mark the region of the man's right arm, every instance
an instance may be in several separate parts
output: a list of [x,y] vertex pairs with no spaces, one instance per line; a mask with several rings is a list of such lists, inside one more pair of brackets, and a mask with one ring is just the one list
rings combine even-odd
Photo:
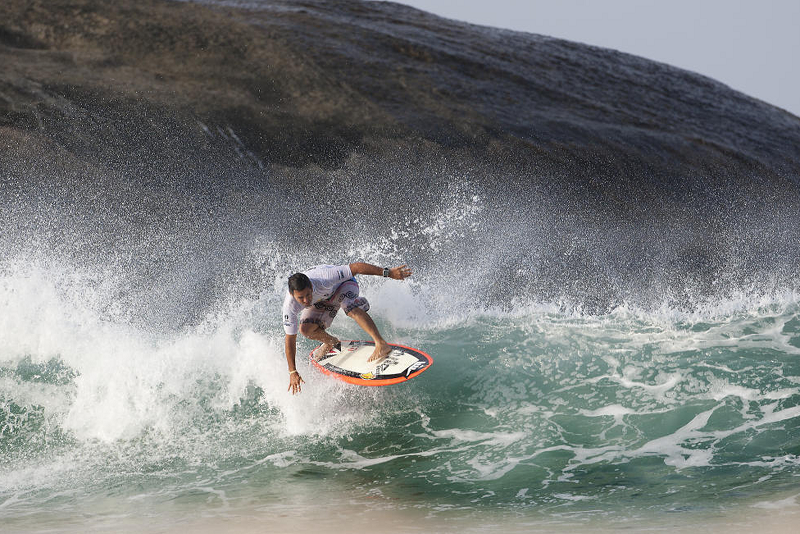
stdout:
[[296,369],[296,341],[297,335],[293,335],[285,334],[285,351],[290,377],[290,382],[288,390],[295,394],[301,392],[301,385],[304,381]]
[[286,334],[285,337],[285,353],[289,370],[291,372],[296,370],[296,365],[295,361],[296,357],[296,335],[290,335]]

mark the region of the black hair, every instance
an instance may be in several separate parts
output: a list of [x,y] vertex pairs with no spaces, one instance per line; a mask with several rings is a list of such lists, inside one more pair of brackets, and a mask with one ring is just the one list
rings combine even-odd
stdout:
[[308,276],[302,273],[296,273],[289,277],[288,281],[288,285],[290,293],[297,291],[302,291],[308,288],[312,285],[310,280]]

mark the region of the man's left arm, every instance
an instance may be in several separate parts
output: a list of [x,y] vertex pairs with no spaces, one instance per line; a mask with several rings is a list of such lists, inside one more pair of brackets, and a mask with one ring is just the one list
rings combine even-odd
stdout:
[[363,275],[385,276],[397,280],[404,280],[412,275],[412,271],[405,264],[403,265],[391,268],[385,268],[362,262],[356,262],[349,265],[351,271],[353,275],[365,274]]

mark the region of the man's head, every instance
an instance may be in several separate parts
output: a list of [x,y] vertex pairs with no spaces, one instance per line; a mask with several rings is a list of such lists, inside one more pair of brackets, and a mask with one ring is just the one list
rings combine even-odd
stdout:
[[295,273],[289,278],[288,282],[289,292],[295,300],[305,307],[311,306],[312,302],[312,296],[313,290],[311,282],[307,275],[300,273]]

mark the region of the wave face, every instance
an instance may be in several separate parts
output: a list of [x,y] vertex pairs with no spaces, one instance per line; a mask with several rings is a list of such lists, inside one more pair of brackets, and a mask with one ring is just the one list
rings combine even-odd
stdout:
[[[0,516],[21,529],[81,512],[89,523],[149,512],[171,527],[196,515],[300,514],[311,505],[327,510],[353,507],[356,519],[392,510],[466,521],[487,513],[519,519],[564,522],[600,517],[627,524],[668,512],[718,512],[792,490],[800,470],[800,297],[789,266],[794,244],[782,239],[793,230],[765,222],[735,235],[677,223],[643,229],[599,216],[565,215],[558,206],[487,196],[467,179],[445,175],[413,203],[378,216],[383,205],[337,184],[284,197],[274,190],[261,192],[245,204],[206,203],[199,193],[179,201],[142,191],[138,206],[94,205],[74,195],[81,208],[26,194],[5,217],[15,232],[4,234],[0,290]],[[380,329],[393,341],[422,348],[436,359],[431,371],[404,385],[371,389],[347,385],[318,374],[300,358],[305,385],[301,396],[288,395],[280,309],[287,274],[314,264],[353,260],[385,264],[409,262],[417,272],[406,284],[362,276],[362,285]],[[688,234],[697,247],[716,237],[717,254],[705,263],[677,254]],[[341,316],[332,327],[343,338],[363,337],[353,322]],[[766,256],[765,248],[782,250],[782,255]],[[312,349],[304,340],[298,353]]]

